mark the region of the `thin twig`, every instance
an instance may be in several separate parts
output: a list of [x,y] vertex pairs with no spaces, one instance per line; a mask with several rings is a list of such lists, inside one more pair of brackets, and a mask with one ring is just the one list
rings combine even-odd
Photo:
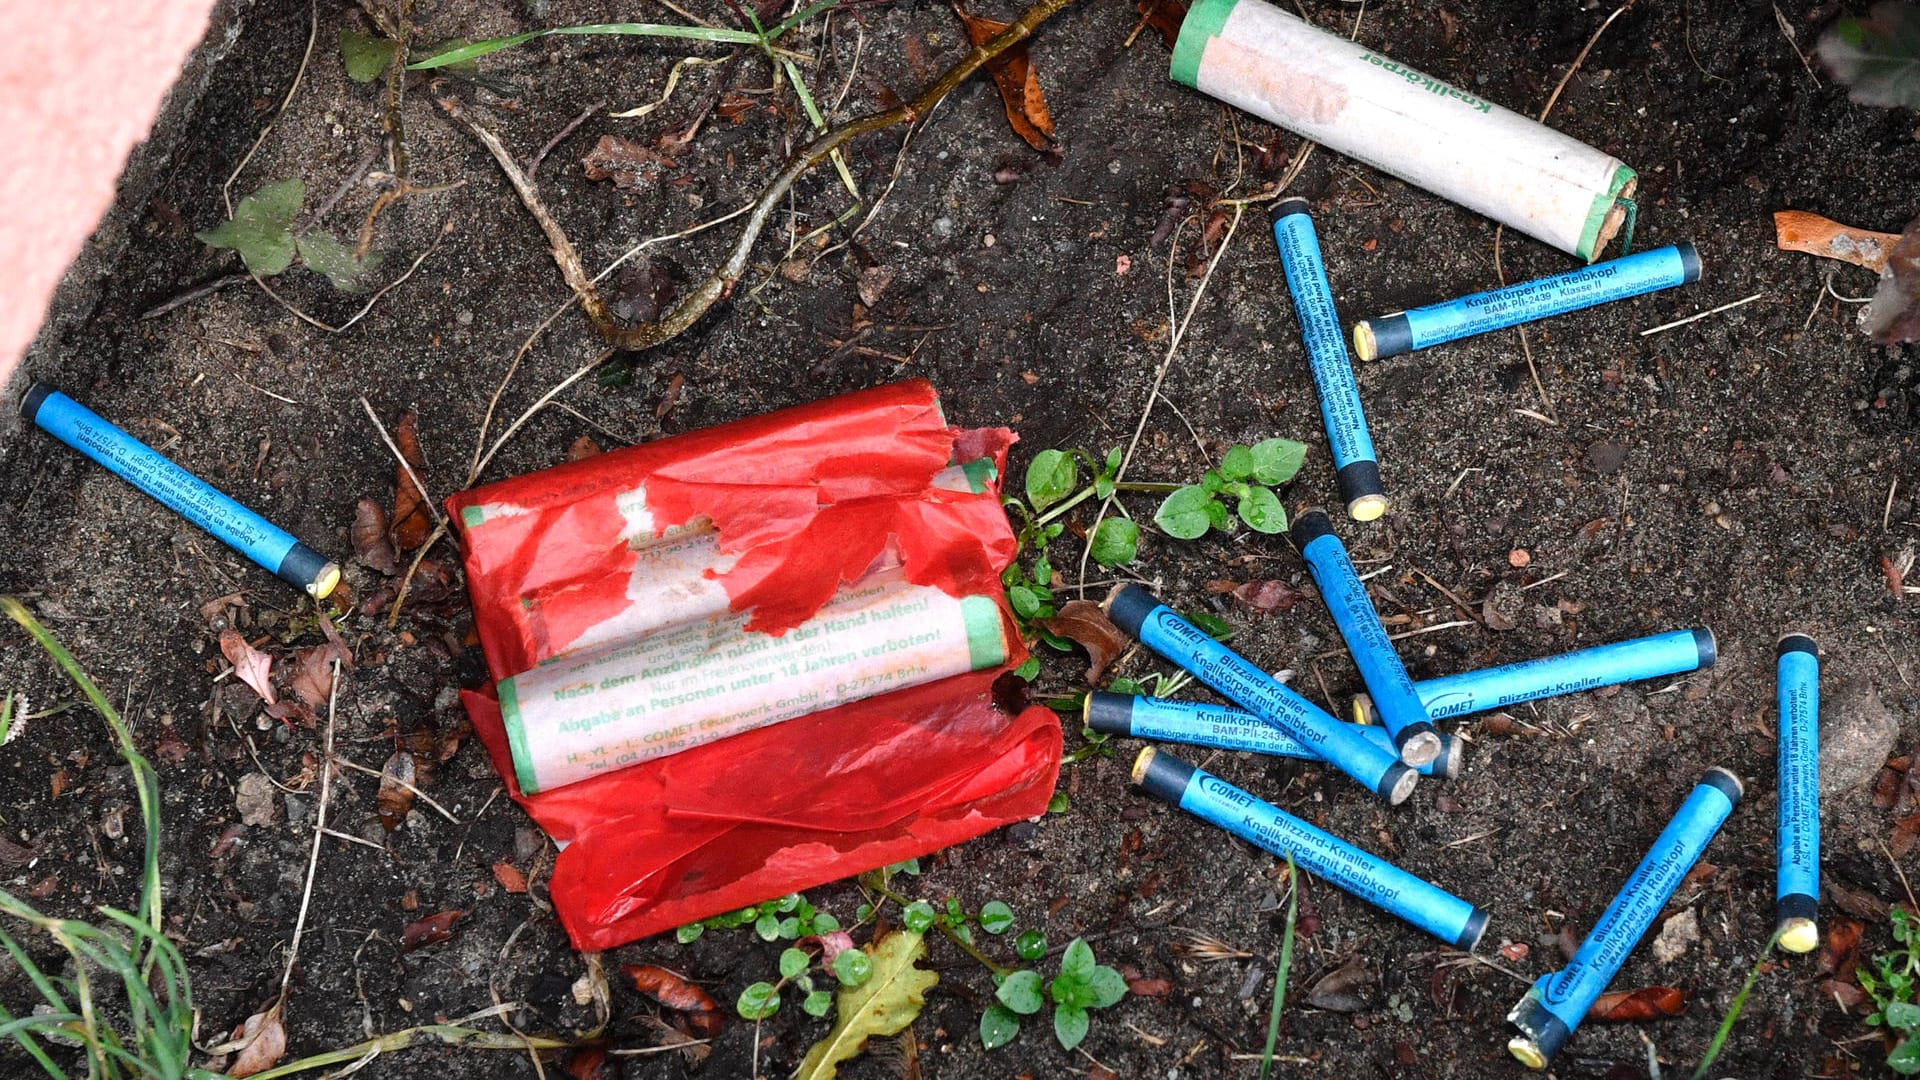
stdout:
[[1672,329],[1745,305],[1761,298],[1765,293],[1756,293],[1746,297],[1693,315],[1642,331],[1639,336],[1647,336]]
[[236,273],[220,277],[191,288],[165,301],[141,314],[139,319],[144,321],[162,316],[197,300],[237,284],[242,284],[250,279],[246,273]]
[[223,201],[230,219],[234,216],[234,206],[230,195],[232,186],[263,144],[292,101],[302,81],[312,55],[317,38],[319,19],[318,0],[310,0],[310,32],[302,59],[287,93],[273,117],[262,129],[253,144],[224,182],[221,190]]
[[420,494],[420,503],[427,508],[437,525],[444,525],[444,521],[433,498],[414,468],[392,439],[365,396],[361,395],[358,400],[383,441]]
[[389,780],[412,793],[439,813],[451,823],[457,826],[463,824],[458,818],[412,783],[371,768],[344,757],[335,757],[336,762],[353,770],[382,779],[383,784]]
[[[291,974],[297,957],[318,865],[322,841],[326,831],[326,816],[330,791],[331,769],[323,765],[319,801],[316,809],[315,828],[305,886],[288,951],[282,982],[272,1012],[283,1008],[289,991]],[[332,678],[329,690],[327,723],[324,740],[324,760],[332,760],[337,700],[341,669],[340,659],[336,655],[332,662]]]
[[527,175],[530,182],[536,178],[540,166],[546,157],[563,141],[571,135],[597,112],[608,104],[605,100],[595,102],[584,110],[574,119],[564,127],[539,150],[530,161],[527,168]]

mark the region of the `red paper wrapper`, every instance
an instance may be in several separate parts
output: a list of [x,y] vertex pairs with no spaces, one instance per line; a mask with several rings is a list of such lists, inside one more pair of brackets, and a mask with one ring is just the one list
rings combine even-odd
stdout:
[[[446,504],[462,531],[478,632],[494,677],[514,676],[559,653],[592,622],[561,626],[528,620],[522,597],[575,589],[573,609],[604,618],[625,603],[636,520],[658,532],[705,516],[718,528],[720,551],[738,558],[718,579],[736,611],[754,611],[752,629],[781,634],[814,614],[842,583],[858,579],[891,540],[909,580],[957,595],[1001,595],[998,575],[1017,550],[996,492],[954,492],[930,484],[949,461],[991,457],[1003,473],[1011,431],[948,429],[930,384],[918,381],[887,386],[609,453],[456,495]],[[1011,717],[993,704],[989,686],[1003,668],[938,681],[823,711],[532,796],[519,792],[493,688],[465,694],[467,709],[513,797],[563,846],[552,879],[552,899],[576,947],[595,951],[729,910],[936,850],[1044,811],[1057,775],[1062,736],[1052,711],[1036,707]],[[1008,614],[1009,667],[1025,660]]]

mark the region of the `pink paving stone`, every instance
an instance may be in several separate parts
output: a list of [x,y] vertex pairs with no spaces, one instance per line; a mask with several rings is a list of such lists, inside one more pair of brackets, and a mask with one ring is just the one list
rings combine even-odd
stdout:
[[0,386],[4,386],[45,316],[49,299],[67,268],[112,201],[118,177],[131,148],[146,135],[185,58],[205,33],[211,0],[109,0],[93,3],[0,0],[0,25],[12,28],[0,38],[0,265],[5,285],[0,291]]

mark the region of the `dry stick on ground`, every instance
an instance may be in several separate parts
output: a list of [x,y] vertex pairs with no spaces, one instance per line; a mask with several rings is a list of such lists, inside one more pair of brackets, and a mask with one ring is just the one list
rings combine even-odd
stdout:
[[755,202],[741,235],[726,259],[661,320],[620,328],[585,273],[574,247],[540,201],[538,193],[496,135],[471,119],[459,102],[436,94],[440,107],[469,130],[491,152],[545,232],[564,277],[577,294],[595,330],[617,350],[645,350],[680,335],[731,293],[744,273],[752,249],[767,222],[796,181],[854,138],[923,117],[944,97],[1008,49],[1021,41],[1072,0],[1039,0],[997,36],[970,51],[913,100],[893,109],[865,116],[827,132],[796,151]]
[[386,446],[410,479],[419,493],[421,504],[426,506],[437,525],[445,524],[433,498],[412,465],[396,445],[364,395],[360,395],[358,400]]
[[262,129],[249,149],[224,182],[221,191],[229,219],[234,215],[234,206],[231,197],[231,187],[263,144],[290,104],[302,82],[312,54],[317,37],[319,19],[318,0],[310,0],[310,33],[300,65],[288,90],[273,118]]
[[[1552,92],[1536,119],[1543,124],[1564,90],[1602,36],[1617,18],[1633,6],[1636,0],[1626,0],[1604,20],[1577,55]],[[1540,378],[1524,326],[1517,326],[1517,331],[1532,379],[1551,423],[1558,425],[1557,414]],[[1504,223],[1495,229],[1494,256],[1497,278],[1503,288],[1507,283],[1501,259]]]

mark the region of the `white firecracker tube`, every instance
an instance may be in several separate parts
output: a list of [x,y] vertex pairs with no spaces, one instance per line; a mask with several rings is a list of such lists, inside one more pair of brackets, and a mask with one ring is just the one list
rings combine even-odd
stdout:
[[568,655],[497,684],[519,787],[529,795],[830,707],[1006,662],[1007,650],[1000,608],[987,596],[954,597],[932,586],[912,585],[894,571],[848,585],[814,616],[780,637],[744,629],[748,613],[692,624]]
[[1591,262],[1620,228],[1636,185],[1636,172],[1612,156],[1311,24],[1261,0],[1195,0],[1183,24],[1172,57],[1171,78]]

